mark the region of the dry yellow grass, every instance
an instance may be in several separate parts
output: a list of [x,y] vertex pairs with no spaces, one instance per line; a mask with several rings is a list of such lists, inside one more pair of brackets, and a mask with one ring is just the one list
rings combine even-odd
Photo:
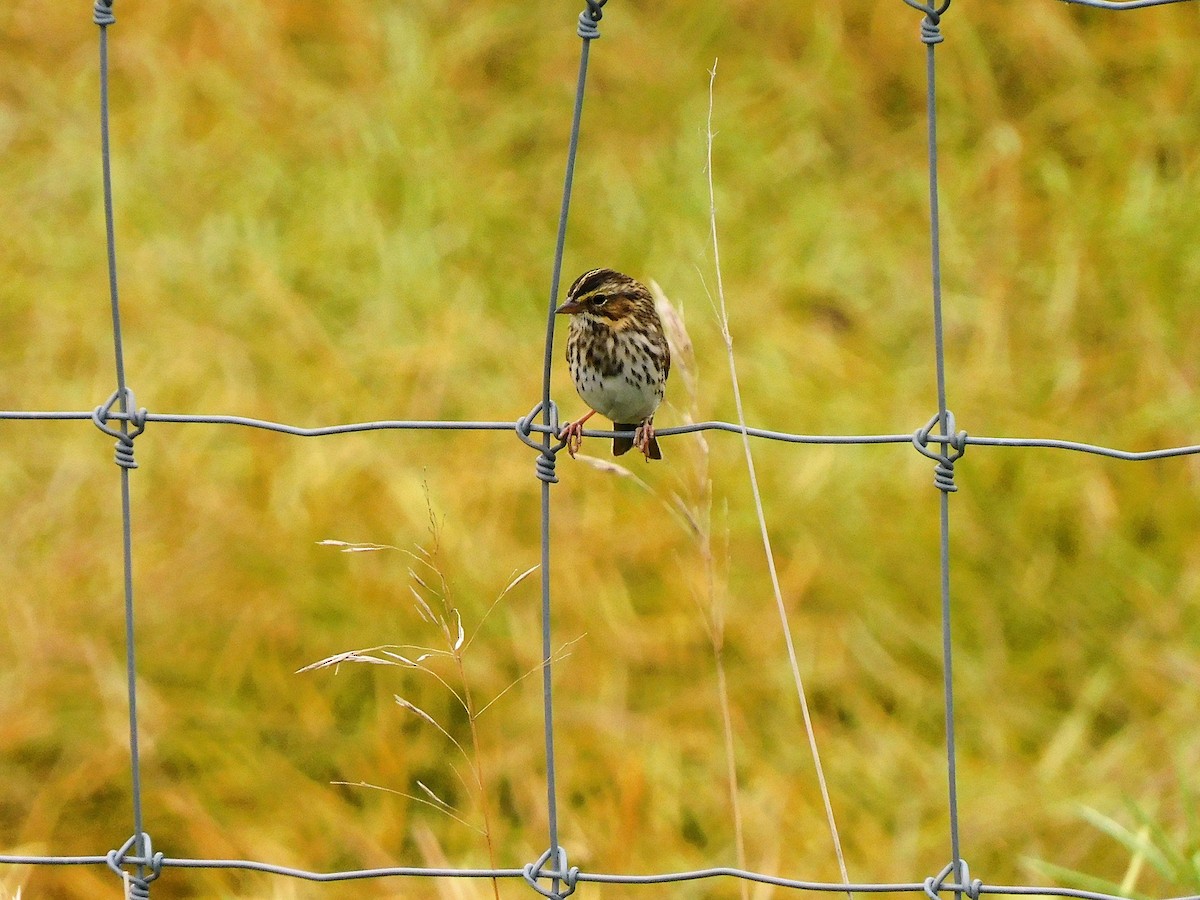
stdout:
[[[124,3],[110,32],[118,249],[130,384],[151,411],[240,414],[310,425],[382,418],[516,419],[537,402],[551,256],[577,55],[573,3]],[[246,857],[320,870],[394,864],[487,865],[481,836],[422,803],[330,782],[360,780],[413,794],[418,780],[478,825],[479,811],[452,771],[448,741],[392,700],[401,694],[465,742],[470,725],[436,681],[383,666],[294,674],[299,667],[348,648],[436,640],[415,610],[400,554],[338,554],[322,538],[412,546],[427,540],[424,483],[442,520],[441,563],[469,633],[510,578],[538,561],[534,455],[510,434],[380,433],[309,440],[223,427],[154,424],[138,439],[133,498],[146,827],[168,856]],[[734,418],[720,336],[697,272],[711,272],[704,163],[708,70],[719,56],[714,154],[725,283],[749,423],[801,432],[870,433],[914,430],[934,411],[923,121],[924,59],[916,13],[899,1],[635,3],[612,0],[595,43],[564,275],[604,263],[656,281],[685,309],[698,363],[698,418]],[[975,434],[1056,436],[1137,449],[1196,442],[1200,266],[1196,3],[1113,16],[1042,0],[959,0],[947,14],[939,55],[949,399],[960,426]],[[1130,464],[1047,451],[970,448],[951,505],[963,849],[975,875],[995,884],[1045,879],[1038,858],[1120,883],[1131,858],[1079,805],[1139,829],[1135,803],[1186,856],[1200,843],[1184,801],[1200,759],[1200,555],[1196,460]],[[711,435],[706,464],[685,439],[664,440],[665,464],[636,469],[652,491],[564,458],[553,496],[555,644],[581,638],[555,672],[561,833],[573,865],[643,873],[736,861],[712,644],[693,596],[705,552],[656,498],[712,477],[715,545],[726,598],[723,648],[749,867],[809,879],[838,878],[770,594],[737,435]],[[947,862],[933,465],[905,447],[835,449],[755,445],[773,542],[852,879],[917,880]],[[0,422],[0,582],[0,850],[92,854],[120,845],[130,830],[117,493],[110,443],[89,424]],[[100,200],[95,32],[87,5],[14,0],[0,12],[0,217],[0,409],[90,409],[113,390]],[[539,684],[524,679],[477,720],[499,863],[531,862],[547,845]],[[478,698],[491,697],[539,662],[539,597],[530,578],[488,616],[463,663]],[[153,888],[154,897],[490,896],[491,886],[394,881],[342,886],[171,870]],[[90,899],[119,889],[103,867],[0,872],[6,893]],[[1162,896],[1200,890],[1147,867],[1132,889]],[[727,882],[685,885],[673,897],[738,896]],[[580,406],[560,366],[553,391],[567,413]],[[650,891],[584,886],[587,897],[640,897]]]

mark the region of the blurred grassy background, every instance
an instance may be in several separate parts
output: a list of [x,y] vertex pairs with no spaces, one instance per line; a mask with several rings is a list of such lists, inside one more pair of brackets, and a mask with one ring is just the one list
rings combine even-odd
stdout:
[[[578,50],[575,3],[290,2],[122,3],[111,38],[114,180],[127,367],[139,403],[156,412],[231,413],[312,425],[383,418],[517,419],[537,402],[551,258]],[[329,782],[363,780],[409,793],[426,783],[477,825],[480,810],[454,776],[447,740],[391,700],[399,692],[464,740],[468,725],[436,682],[394,669],[354,667],[296,675],[297,667],[350,647],[437,640],[414,610],[402,554],[344,555],[315,543],[326,538],[410,546],[428,540],[424,481],[443,527],[440,559],[469,632],[512,575],[538,561],[534,455],[510,435],[383,433],[309,440],[229,428],[154,424],[138,440],[133,495],[146,828],[167,855],[252,858],[321,870],[395,864],[487,865],[478,834],[420,803]],[[914,430],[934,411],[920,16],[897,0],[790,3],[612,1],[594,47],[564,277],[603,263],[658,282],[685,309],[697,353],[702,417],[734,417],[720,339],[699,275],[711,281],[703,139],[709,67],[719,57],[714,152],[725,280],[749,423],[800,432],[871,433]],[[1196,442],[1200,271],[1196,3],[1115,15],[1039,0],[961,0],[947,14],[939,57],[949,399],[960,426],[975,434],[1053,436],[1139,449]],[[1200,515],[1196,458],[1132,464],[1054,452],[971,448],[960,465],[951,518],[963,853],[987,883],[1044,881],[1039,859],[1120,882],[1130,854],[1080,815],[1085,804],[1137,830],[1139,809],[1185,854],[1200,846],[1186,791],[1200,764]],[[584,636],[555,671],[561,837],[573,863],[593,871],[646,872],[735,863],[712,651],[693,595],[703,578],[696,542],[661,506],[672,490],[691,496],[705,472],[696,441],[670,439],[664,465],[635,467],[655,493],[564,458],[552,496],[556,643]],[[832,449],[756,444],[774,544],[853,880],[919,880],[948,861],[933,465],[905,447]],[[117,482],[110,445],[89,423],[0,424],[0,580],[0,844],[6,852],[103,854],[130,834]],[[0,217],[0,409],[91,409],[113,390],[98,154],[96,33],[87,4],[15,0],[0,8]],[[838,878],[765,572],[737,437],[710,438],[716,543],[728,549],[726,654],[749,867],[798,878]],[[547,845],[539,678],[514,687],[478,721],[499,862],[517,867]],[[487,885],[396,881],[321,887],[259,876],[170,871],[152,889],[155,897],[491,896]],[[486,700],[539,661],[539,596],[530,578],[488,616],[466,659],[473,690]],[[119,890],[104,868],[0,871],[0,889],[36,897],[91,898]],[[1200,891],[1147,868],[1135,888],[1157,895]],[[738,897],[735,883],[672,887],[671,897]],[[583,409],[559,365],[554,393],[567,416]],[[643,897],[654,889],[585,886],[587,897]]]

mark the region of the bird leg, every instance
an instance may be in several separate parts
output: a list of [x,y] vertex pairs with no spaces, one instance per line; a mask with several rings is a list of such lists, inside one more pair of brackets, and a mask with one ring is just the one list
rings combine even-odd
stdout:
[[566,448],[573,459],[581,446],[583,435],[583,425],[595,414],[595,410],[591,410],[579,419],[564,426],[558,435],[559,439],[566,441]]

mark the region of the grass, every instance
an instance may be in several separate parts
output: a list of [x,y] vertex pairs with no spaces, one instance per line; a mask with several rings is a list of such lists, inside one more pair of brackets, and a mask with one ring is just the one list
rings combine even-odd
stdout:
[[[398,694],[395,703],[438,732],[463,759],[446,763],[479,812],[480,825],[473,825],[455,805],[446,801],[426,784],[416,779],[417,795],[362,782],[338,782],[334,784],[383,790],[439,811],[455,822],[479,833],[487,848],[489,868],[498,868],[494,840],[488,788],[491,780],[484,771],[484,754],[477,720],[522,679],[513,682],[480,707],[466,670],[466,654],[487,617],[522,582],[537,570],[535,566],[513,576],[468,638],[460,610],[455,604],[449,582],[439,563],[441,525],[429,499],[429,546],[417,545],[413,551],[406,551],[411,560],[408,570],[410,590],[422,622],[433,629],[437,638],[432,646],[411,644],[379,646],[339,653],[301,668],[300,673],[333,667],[336,672],[343,664],[356,663],[397,667],[421,673],[439,684],[453,701],[452,717],[465,716],[469,735],[460,740],[422,708]],[[324,540],[321,544],[338,546],[344,552],[373,552],[398,549],[392,546]],[[498,883],[492,879],[493,896],[499,898]],[[559,661],[567,655],[565,647],[552,661]],[[541,663],[522,678],[541,670]],[[446,666],[452,670],[448,675],[439,671]],[[466,766],[467,776],[460,769],[461,764]]]
[[[308,424],[387,418],[518,418],[538,400],[547,285],[577,55],[573,7],[549,0],[466,9],[440,0],[406,3],[127,4],[112,30],[114,175],[127,368],[139,402],[156,412],[226,412]],[[308,440],[225,428],[157,425],[138,438],[133,498],[146,827],[167,855],[253,858],[316,869],[402,864],[488,865],[480,835],[422,802],[333,782],[364,782],[474,810],[441,734],[394,702],[398,694],[468,743],[472,716],[420,671],[359,665],[331,679],[294,670],[350,648],[405,642],[422,628],[399,553],[331,553],[321,539],[411,547],[427,535],[425,484],[442,523],[437,553],[464,622],[481,622],[501,586],[538,561],[534,455],[512,435],[376,434]],[[564,276],[604,263],[657,282],[686,312],[700,386],[694,410],[674,375],[660,423],[735,416],[720,333],[697,269],[712,283],[705,156],[708,69],[719,56],[713,153],[722,268],[747,423],[803,432],[868,433],[915,430],[933,411],[919,15],[897,0],[632,4],[613,0],[594,48]],[[939,60],[949,404],[971,434],[1057,436],[1135,449],[1196,442],[1199,249],[1195,3],[1114,16],[1043,1],[962,0],[947,12]],[[951,512],[963,849],[974,875],[995,884],[1059,879],[1064,868],[1153,897],[1195,891],[1170,862],[1196,847],[1182,780],[1200,764],[1194,718],[1200,681],[1200,569],[1195,460],[1129,464],[1055,452],[970,448],[959,464]],[[690,596],[704,565],[696,538],[632,481],[562,459],[552,517],[555,646],[579,639],[554,670],[561,835],[573,865],[622,873],[736,863],[739,830],[749,868],[838,881],[766,571],[737,435],[709,435],[706,461],[723,603],[723,710],[711,632]],[[762,442],[752,448],[779,578],[852,880],[915,880],[948,861],[937,602],[937,510],[931,463],[907,448],[799,448]],[[117,490],[110,441],[83,423],[0,426],[5,629],[0,632],[0,845],[28,852],[97,853],[122,844],[130,831]],[[0,15],[0,145],[6,169],[0,254],[0,408],[91,409],[112,392],[98,159],[95,30],[86,6],[15,0]],[[462,665],[478,698],[512,687],[475,723],[496,859],[514,865],[535,859],[547,844],[539,679],[539,596],[529,578],[489,614]],[[263,876],[168,871],[152,888],[156,897],[350,897],[360,886],[281,884]],[[91,898],[120,888],[103,867],[4,872],[4,894]],[[687,441],[664,439],[665,464],[635,471],[660,496],[697,472]],[[370,885],[371,896],[491,895],[491,886],[393,882]],[[741,822],[732,815],[724,719],[729,718]],[[737,884],[684,885],[680,897],[738,896]],[[579,406],[560,366],[553,390],[566,415]],[[643,896],[638,890],[584,885],[589,897]]]

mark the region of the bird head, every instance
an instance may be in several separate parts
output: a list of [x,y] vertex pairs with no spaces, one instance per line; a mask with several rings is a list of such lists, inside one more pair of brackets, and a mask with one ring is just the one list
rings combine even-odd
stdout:
[[635,279],[611,269],[600,268],[588,271],[577,278],[568,289],[565,302],[554,311],[558,314],[577,315],[608,327],[619,329],[642,317],[654,314],[653,300],[647,289]]

